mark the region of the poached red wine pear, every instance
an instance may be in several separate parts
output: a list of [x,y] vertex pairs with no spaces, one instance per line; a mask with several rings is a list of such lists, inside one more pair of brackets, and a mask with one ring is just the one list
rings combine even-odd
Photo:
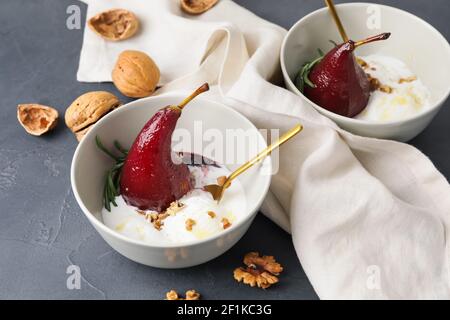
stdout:
[[350,40],[334,47],[319,61],[315,64],[305,73],[304,68],[302,69],[301,74],[306,79],[303,92],[307,98],[322,107],[337,114],[348,117],[353,117],[360,113],[367,105],[370,95],[370,83],[368,77],[361,67],[358,63],[353,53],[356,48],[362,45],[375,41],[388,39],[391,33],[384,33],[356,42]]
[[142,210],[152,210],[160,212],[166,209],[173,202],[179,199],[192,189],[190,171],[185,163],[173,163],[172,158],[171,139],[178,120],[181,116],[183,107],[197,95],[208,90],[208,85],[204,84],[178,106],[168,106],[161,109],[148,121],[138,135],[128,153],[123,165],[120,180],[120,192],[126,203]]

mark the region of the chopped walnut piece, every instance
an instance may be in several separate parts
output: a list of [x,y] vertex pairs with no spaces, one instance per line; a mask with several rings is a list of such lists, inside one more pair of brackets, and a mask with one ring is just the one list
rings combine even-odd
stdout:
[[172,290],[166,293],[166,300],[180,300],[176,291],[174,290]]
[[193,227],[196,223],[196,221],[192,219],[191,220],[190,218],[186,220],[185,225],[186,226],[186,230],[191,231],[192,231]]
[[381,85],[378,89],[379,91],[384,92],[390,94],[388,93],[392,93],[393,89],[393,88],[387,85]]
[[145,211],[137,209],[136,212],[140,215],[146,216],[147,214]]
[[144,215],[146,220],[153,224],[154,227],[159,231],[160,231],[164,223],[163,224],[163,220],[169,215],[165,213],[161,213],[159,214],[156,212],[147,212],[140,210],[136,210],[139,214]]
[[280,264],[276,262],[275,258],[272,256],[259,256],[259,252],[249,252],[244,258],[244,264],[248,266],[252,266],[254,265],[275,275],[276,275],[280,274],[283,270],[283,268]]
[[266,271],[260,272],[249,267],[245,268],[240,268],[234,269],[234,277],[238,282],[242,282],[249,285],[253,287],[257,286],[263,289],[265,289],[278,282],[278,278]]
[[185,205],[177,201],[173,201],[175,202],[172,202],[167,210],[161,213],[153,212],[148,212],[141,210],[136,210],[137,213],[144,216],[146,220],[153,224],[153,225],[158,231],[161,230],[163,225],[164,225],[163,220],[167,218],[168,216],[176,214],[176,212],[180,211]]
[[356,59],[358,64],[363,68],[367,68],[369,66],[367,62],[362,59],[358,57]]
[[185,207],[186,206],[182,203],[178,201],[175,201],[170,204],[170,206],[166,209],[165,213],[169,215],[174,215]]
[[234,270],[234,277],[238,282],[242,282],[249,285],[253,287],[256,286],[265,289],[278,282],[278,275],[283,271],[283,267],[278,263],[276,261],[273,256],[259,256],[259,253],[255,252],[249,252],[244,258],[244,264],[248,267],[239,267]]
[[227,179],[227,177],[225,176],[221,176],[217,178],[217,183],[219,186],[223,186],[225,183]]
[[403,78],[399,79],[398,83],[401,84],[407,82],[412,82],[418,79],[417,78],[416,76],[409,76],[411,77]]
[[194,290],[187,290],[185,296],[186,294],[186,300],[199,300],[200,298],[200,294]]
[[212,218],[215,218],[216,216],[215,212],[211,211],[208,211],[208,215]]
[[172,290],[166,293],[166,300],[200,300],[200,294],[194,290],[187,290],[185,294],[186,298],[179,297],[178,293],[174,290]]
[[230,227],[231,226],[231,222],[226,218],[222,218],[221,223],[222,221],[223,229],[226,229]]
[[387,93],[392,93],[393,89],[393,88],[387,85],[385,85],[381,84],[379,80],[370,76],[371,75],[367,74],[369,80],[370,86],[370,90],[373,91],[379,90],[379,91]]
[[373,91],[378,90],[378,88],[379,88],[381,84],[378,79],[372,77],[368,74],[367,74],[370,85],[370,90]]
[[158,219],[154,221],[153,224],[154,228],[159,231],[163,228],[161,227],[165,224],[161,221],[163,220]]

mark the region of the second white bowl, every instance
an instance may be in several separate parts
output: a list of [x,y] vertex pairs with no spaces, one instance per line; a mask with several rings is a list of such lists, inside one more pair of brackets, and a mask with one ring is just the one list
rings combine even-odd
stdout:
[[[438,31],[425,21],[405,11],[392,7],[367,3],[350,3],[335,6],[349,36],[356,41],[383,32],[392,32],[390,39],[381,43],[364,46],[358,49],[358,55],[379,54],[395,57],[405,62],[430,90],[432,107],[426,111],[406,120],[385,122],[374,122],[344,117],[329,111],[312,102],[297,89],[293,81],[303,63],[317,56],[317,49],[320,48],[325,51],[331,48],[330,40],[341,41],[341,37],[327,8],[322,8],[304,17],[290,29],[284,40],[281,51],[281,65],[286,86],[291,91],[301,96],[318,111],[333,120],[342,128],[359,135],[403,141],[408,141],[421,132],[432,120],[450,94],[450,46],[448,42]],[[374,28],[375,24],[373,19],[379,19],[379,29]]]

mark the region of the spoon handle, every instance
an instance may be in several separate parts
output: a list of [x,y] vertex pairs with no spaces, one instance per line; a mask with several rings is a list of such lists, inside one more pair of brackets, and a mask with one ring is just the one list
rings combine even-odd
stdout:
[[264,158],[268,155],[274,150],[293,137],[297,134],[303,129],[302,125],[298,124],[283,135],[274,143],[270,145],[262,151],[252,159],[247,162],[234,171],[227,179],[225,184],[225,188],[230,185],[231,181]]
[[344,42],[347,42],[349,39],[347,35],[340,19],[337,13],[336,9],[332,0],[325,0],[326,4],[328,7],[335,23]]

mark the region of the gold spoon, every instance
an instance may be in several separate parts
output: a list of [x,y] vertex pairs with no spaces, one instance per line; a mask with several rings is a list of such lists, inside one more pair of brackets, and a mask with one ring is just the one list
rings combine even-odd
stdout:
[[336,10],[333,0],[325,0],[326,4],[328,7],[338,29],[341,36],[345,43],[346,42],[349,40],[349,39],[347,35],[339,17]]
[[270,145],[262,151],[256,156],[241,166],[233,172],[226,178],[225,182],[221,185],[213,184],[205,186],[204,190],[208,192],[212,195],[214,200],[218,202],[222,199],[225,189],[229,187],[232,181],[238,176],[257,163],[268,155],[274,150],[293,137],[303,129],[302,125],[299,124],[293,128],[286,133],[282,136],[274,143]]

